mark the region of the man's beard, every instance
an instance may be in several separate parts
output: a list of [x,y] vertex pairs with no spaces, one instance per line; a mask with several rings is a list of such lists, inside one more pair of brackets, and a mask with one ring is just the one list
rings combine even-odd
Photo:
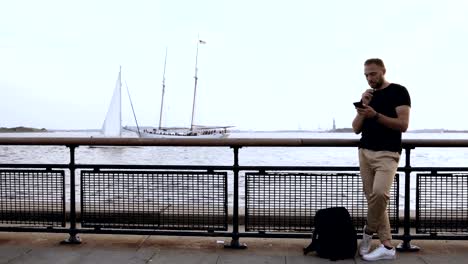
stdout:
[[374,83],[370,83],[370,87],[375,88],[373,89],[377,89],[381,88],[383,84],[383,80],[381,79],[378,80],[378,81]]

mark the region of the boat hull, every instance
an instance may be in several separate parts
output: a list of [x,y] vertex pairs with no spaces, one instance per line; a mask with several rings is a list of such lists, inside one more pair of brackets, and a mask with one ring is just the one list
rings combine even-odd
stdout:
[[229,136],[229,133],[219,133],[215,134],[199,135],[184,135],[178,134],[180,135],[173,134],[175,135],[167,134],[150,133],[146,132],[140,132],[140,136],[143,138],[225,138]]

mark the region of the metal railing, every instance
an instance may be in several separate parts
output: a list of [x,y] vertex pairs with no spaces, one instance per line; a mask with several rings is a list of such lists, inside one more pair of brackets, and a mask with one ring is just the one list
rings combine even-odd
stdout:
[[[331,147],[342,148],[357,147],[358,140],[351,139],[161,139],[112,138],[0,138],[0,145],[30,145],[67,146],[69,150],[69,164],[0,164],[0,231],[69,233],[68,243],[80,243],[78,233],[175,235],[232,237],[231,243],[227,247],[243,248],[240,237],[310,238],[316,210],[332,206],[345,206],[350,212],[357,230],[361,232],[367,212],[358,167],[352,166],[240,166],[239,161],[239,149],[245,147],[305,147],[310,148]],[[400,220],[399,203],[399,176],[395,178],[388,210],[395,239],[402,239],[400,250],[415,250],[410,241],[414,239],[449,239],[468,240],[468,167],[411,167],[411,149],[429,147],[436,148],[455,147],[468,148],[468,140],[404,140],[403,144],[405,160],[404,166],[398,168],[398,176],[403,172],[404,186],[403,221]],[[233,149],[233,166],[208,165],[168,165],[75,164],[75,149],[80,146],[119,146],[224,147]],[[411,218],[410,203],[411,187],[416,188],[416,204],[415,217]],[[233,187],[232,200],[232,214],[228,206],[228,186]],[[245,190],[245,204],[241,206],[239,197],[241,187]],[[411,172],[416,173],[416,186],[411,186]],[[67,174],[69,178],[69,197],[66,197]],[[232,176],[233,183],[228,181],[228,174]],[[240,177],[244,183],[240,187]],[[75,188],[78,180],[80,188]]]

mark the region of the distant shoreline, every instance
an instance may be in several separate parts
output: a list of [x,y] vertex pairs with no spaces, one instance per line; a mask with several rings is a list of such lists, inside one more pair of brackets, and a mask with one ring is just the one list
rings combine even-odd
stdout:
[[34,132],[49,132],[44,128],[37,128],[25,127],[22,126],[18,127],[14,127],[10,128],[4,127],[0,127],[0,133],[15,133]]
[[[10,127],[12,128],[4,127],[0,127],[0,133],[17,133],[40,132],[99,132],[101,129],[55,129],[37,128],[20,126],[18,127]],[[235,130],[237,129],[229,130],[233,133],[290,133],[354,133],[352,128],[335,128],[337,129],[323,130],[266,130]],[[468,133],[468,130],[460,130],[438,129],[416,129],[407,131],[407,133]]]
[[[417,129],[415,130],[408,130],[407,133],[468,133],[468,130],[458,130],[438,129]],[[330,133],[354,133],[353,129],[351,128],[336,128],[338,129],[334,129],[325,131],[325,132]]]

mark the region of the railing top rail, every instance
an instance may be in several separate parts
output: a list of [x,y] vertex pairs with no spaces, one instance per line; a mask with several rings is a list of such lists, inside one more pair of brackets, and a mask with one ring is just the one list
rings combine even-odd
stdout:
[[[206,139],[184,138],[179,139],[167,138],[95,138],[35,137],[0,137],[0,145],[73,145],[77,146],[82,145],[94,146],[92,145],[107,146],[189,146],[236,147],[354,147],[358,145],[359,139],[301,138],[238,138]],[[468,139],[403,139],[403,148],[428,147],[468,147]]]

